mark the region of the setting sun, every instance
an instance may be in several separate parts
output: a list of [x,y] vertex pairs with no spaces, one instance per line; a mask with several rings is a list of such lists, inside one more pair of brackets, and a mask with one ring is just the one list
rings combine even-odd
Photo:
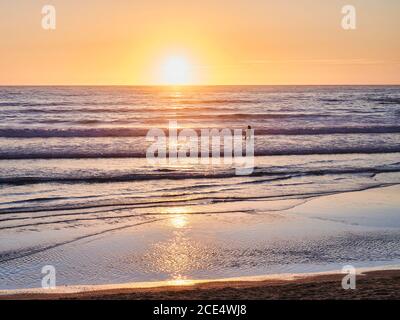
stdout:
[[162,80],[163,84],[174,85],[181,85],[188,84],[189,80],[189,67],[187,62],[185,58],[181,57],[169,57],[166,61],[163,67]]

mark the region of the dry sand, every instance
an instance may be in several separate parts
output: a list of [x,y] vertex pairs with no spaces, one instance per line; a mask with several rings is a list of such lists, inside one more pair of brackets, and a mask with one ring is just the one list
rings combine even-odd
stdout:
[[357,276],[357,286],[355,290],[344,290],[341,286],[342,274],[319,275],[293,280],[240,281],[213,282],[197,284],[189,286],[175,286],[152,288],[115,289],[83,292],[79,293],[47,294],[19,294],[4,296],[0,296],[0,299],[102,299],[159,300],[194,300],[198,299],[227,300],[243,299],[254,300],[285,299],[309,299],[313,300],[334,299],[400,299],[400,270],[386,270],[384,271],[371,271]]

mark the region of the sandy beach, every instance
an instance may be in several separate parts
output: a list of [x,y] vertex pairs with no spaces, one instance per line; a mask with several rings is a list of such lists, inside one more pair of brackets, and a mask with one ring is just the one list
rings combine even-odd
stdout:
[[344,299],[348,300],[357,299],[400,299],[400,270],[368,271],[357,277],[357,286],[355,290],[344,290],[341,286],[342,274],[318,275],[292,280],[239,281],[213,282],[184,286],[169,286],[150,288],[116,289],[90,291],[75,293],[58,293],[54,294],[48,293],[25,293],[0,296],[0,300],[31,299],[89,299],[148,300],[253,300],[268,300],[297,299],[309,300]]

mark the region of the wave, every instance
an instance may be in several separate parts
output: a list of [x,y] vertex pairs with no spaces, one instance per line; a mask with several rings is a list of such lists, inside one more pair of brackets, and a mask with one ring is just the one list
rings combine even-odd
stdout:
[[[266,120],[271,119],[283,119],[300,118],[304,119],[307,118],[314,119],[324,117],[324,118],[331,117],[335,117],[335,115],[327,114],[316,114],[294,113],[290,114],[272,113],[267,113],[247,114],[243,113],[223,114],[219,113],[197,114],[187,113],[177,114],[175,110],[174,119],[185,122],[188,121],[193,122],[193,120],[204,120],[208,122],[211,120],[216,120],[220,122],[222,120],[245,120],[257,118],[258,120],[262,119]],[[144,122],[150,124],[162,124],[166,123],[169,117],[167,114],[162,117],[151,117],[151,118],[140,116],[132,117],[132,116],[115,119],[77,119],[73,116],[61,119],[57,118],[48,118],[35,120],[35,124],[60,124],[83,125],[116,125],[131,124],[139,122]]]
[[[0,160],[19,160],[42,159],[92,159],[135,158],[146,158],[146,151],[109,151],[105,150],[91,151],[84,151],[62,150],[60,151],[39,151],[35,152],[29,151],[22,151],[0,152]],[[393,145],[386,146],[379,145],[375,146],[360,146],[338,147],[330,146],[326,148],[320,147],[305,148],[297,147],[292,148],[288,147],[281,149],[267,149],[255,150],[254,154],[256,157],[261,156],[280,156],[303,155],[322,155],[345,154],[375,154],[400,153],[400,145],[393,146]],[[169,155],[167,152],[167,158]]]
[[[148,129],[144,128],[137,128],[121,127],[119,128],[0,128],[0,137],[9,138],[49,138],[56,137],[60,138],[79,137],[141,137],[146,136]],[[318,135],[341,134],[363,134],[386,133],[400,133],[400,126],[394,125],[378,126],[326,127],[284,128],[255,128],[255,135]],[[166,135],[168,134],[167,128],[164,128]],[[257,118],[257,114],[251,116]],[[200,129],[194,129],[199,133]]]
[[371,102],[375,102],[381,104],[388,104],[393,105],[391,104],[400,105],[400,98],[386,97],[382,97],[380,98],[366,98],[367,101]]
[[67,102],[43,102],[39,103],[25,102],[18,102],[12,101],[14,102],[0,102],[0,106],[9,107],[28,107],[55,106],[55,107],[60,106],[64,106],[71,105]]
[[315,113],[317,114],[305,113],[242,113],[220,114],[215,114],[210,113],[210,114],[185,115],[178,115],[177,118],[181,118],[210,119],[216,118],[229,119],[275,119],[298,118],[309,118],[328,117],[332,117],[335,115],[329,114],[321,114]]
[[[70,107],[93,106],[112,106],[116,107],[121,106],[130,106],[132,108],[122,109],[129,112],[136,111],[134,107],[141,107],[137,103],[139,101],[119,101],[118,102],[106,101],[99,102],[93,101],[87,101],[89,102],[81,101],[77,102],[73,101],[63,101],[45,102],[45,101],[37,103],[33,102],[16,101],[0,102],[0,107],[21,107],[25,108],[20,110],[18,109],[14,111],[28,112],[33,110],[35,112],[47,112],[50,110],[44,109],[24,109],[27,107],[58,107],[53,111],[61,111],[57,108],[66,106]],[[174,104],[181,105],[201,105],[214,104],[218,105],[223,104],[254,104],[266,102],[261,100],[251,99],[203,99],[183,100],[179,98],[170,97],[166,97],[165,101],[173,101]],[[113,112],[116,109],[107,108],[104,110]],[[160,110],[160,107],[152,108],[149,109]],[[94,112],[102,109],[92,109]],[[65,111],[70,111],[70,109],[62,109]],[[147,106],[144,111],[149,111]],[[83,109],[84,111],[89,109]]]
[[[72,184],[81,183],[100,183],[123,182],[137,181],[158,180],[164,180],[207,179],[221,179],[237,177],[234,169],[226,171],[208,173],[178,172],[168,173],[152,173],[142,174],[138,173],[132,174],[110,175],[105,174],[102,176],[56,176],[38,176],[0,177],[0,184],[11,184],[15,185],[26,184],[53,183],[68,183]],[[400,167],[382,167],[376,168],[372,167],[360,168],[345,168],[341,169],[337,168],[325,169],[279,170],[275,171],[267,168],[255,168],[253,172],[249,177],[262,177],[266,176],[276,178],[272,180],[268,179],[267,181],[273,181],[279,179],[289,179],[294,177],[305,176],[340,175],[368,174],[372,176],[383,173],[391,173],[400,172]]]
[[199,99],[187,100],[183,100],[179,98],[167,97],[167,100],[176,100],[174,101],[180,104],[252,104],[265,102],[265,101],[254,99]]
[[[0,214],[3,215],[49,212],[63,212],[55,214],[37,215],[31,217],[17,216],[5,218],[0,220],[1,222],[33,219],[52,218],[85,215],[93,213],[103,213],[134,208],[148,209],[181,205],[190,205],[194,206],[205,200],[213,204],[230,202],[255,201],[267,201],[295,199],[305,201],[316,197],[357,191],[361,191],[397,185],[399,183],[379,183],[356,188],[327,190],[319,192],[302,192],[286,193],[278,195],[244,196],[245,197],[235,196],[206,196],[196,197],[189,199],[142,202],[121,202],[78,204],[70,206],[58,206],[30,207],[8,208],[0,209]],[[217,211],[195,212],[187,214],[205,214],[226,213],[241,212],[252,213],[255,209],[232,210]],[[78,219],[75,218],[62,221],[41,222],[26,225],[19,225],[0,227],[0,230],[21,227],[31,226],[39,224],[50,224],[62,222],[69,222]],[[140,213],[131,214],[125,217],[151,216],[170,215],[170,213],[162,213],[158,212]],[[286,210],[302,204],[301,203],[291,204],[282,208],[272,209],[269,211],[277,211]],[[77,218],[80,220],[102,220],[98,216],[96,217],[87,219],[83,218]],[[114,218],[106,215],[105,219]],[[89,212],[84,212],[81,210],[92,210]],[[117,218],[124,218],[120,214]],[[102,209],[100,210],[91,211],[94,209]]]
[[400,133],[400,126],[389,126],[363,126],[355,127],[357,126],[347,127],[322,127],[300,128],[294,128],[264,129],[256,130],[256,134],[263,135],[316,135],[339,134],[363,134],[386,133]]
[[322,98],[318,99],[319,101],[324,102],[343,102],[347,101],[345,99],[333,98]]
[[[119,107],[110,108],[110,107],[94,108],[90,107],[86,108],[82,108],[79,104],[78,108],[70,106],[68,104],[69,108],[35,108],[13,109],[4,109],[0,110],[0,112],[5,113],[28,114],[54,114],[77,113],[81,114],[84,113],[93,113],[97,114],[104,113],[140,113],[147,113],[160,112],[160,107],[145,107],[130,106],[132,107],[117,105]],[[182,110],[191,111],[195,110],[204,111],[223,111],[232,112],[232,108],[226,107],[217,107],[219,108],[202,106],[200,107],[193,106],[187,107],[176,106],[172,107],[164,106],[166,107],[162,107],[163,113],[173,112],[175,113]]]
[[5,128],[0,130],[0,137],[11,138],[46,138],[57,137],[61,138],[63,137],[67,138],[72,137],[136,137],[145,136],[148,131],[147,129],[133,128],[87,128],[65,129],[57,129],[59,128],[50,129],[46,128],[34,129]]

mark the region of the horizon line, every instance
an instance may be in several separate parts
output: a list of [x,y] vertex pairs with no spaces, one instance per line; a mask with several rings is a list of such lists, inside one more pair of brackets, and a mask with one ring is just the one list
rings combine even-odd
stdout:
[[0,84],[0,87],[52,87],[50,86],[57,87],[69,87],[78,86],[82,87],[86,86],[95,87],[152,87],[213,87],[221,86],[219,87],[228,86],[279,86],[400,86],[400,83],[387,83],[367,84],[358,83],[354,84],[184,84],[180,85],[166,84]]

